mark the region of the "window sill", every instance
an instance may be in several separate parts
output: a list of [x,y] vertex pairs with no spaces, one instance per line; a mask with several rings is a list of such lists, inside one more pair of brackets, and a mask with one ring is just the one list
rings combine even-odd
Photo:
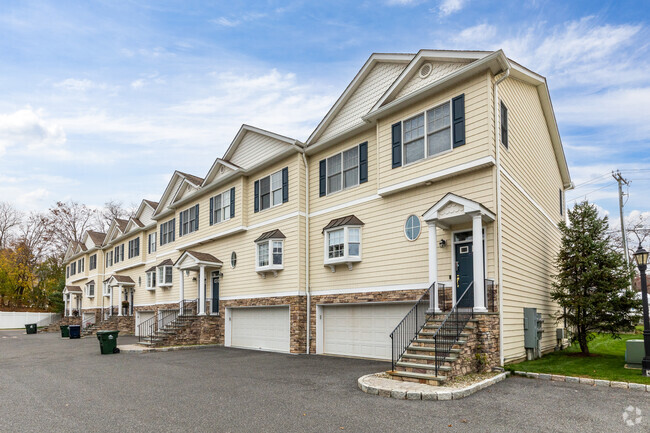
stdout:
[[172,286],[172,283],[167,283],[163,284],[158,284],[157,288],[158,287],[163,288],[168,288]]
[[89,299],[93,299],[96,297],[93,295],[91,296],[87,296],[85,297]]
[[434,159],[437,157],[443,156],[450,153],[454,150],[453,146],[452,144],[452,148],[444,150],[444,151],[430,155],[412,162],[406,163],[403,164],[402,167],[410,167],[426,161]]
[[361,262],[361,257],[339,257],[341,258],[329,259],[324,262],[324,266],[329,266],[332,272],[336,272],[336,265],[342,264],[346,264],[349,270],[352,270],[353,266],[353,263]]
[[156,289],[156,287],[146,287],[146,290],[149,291],[155,291]]
[[256,271],[262,278],[266,278],[266,274],[270,272],[273,273],[273,277],[277,277],[277,273],[278,271],[283,270],[283,265],[270,265],[268,266],[260,267],[256,267]]

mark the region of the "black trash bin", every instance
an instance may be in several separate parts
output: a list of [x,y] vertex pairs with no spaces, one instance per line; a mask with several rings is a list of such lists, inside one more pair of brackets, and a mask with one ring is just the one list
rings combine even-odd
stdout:
[[119,332],[118,330],[110,330],[106,331],[98,331],[96,335],[99,341],[101,354],[108,354],[119,353],[120,351],[117,345],[117,340]]
[[69,338],[72,339],[76,339],[80,338],[81,334],[81,326],[79,325],[69,325]]
[[28,334],[36,334],[37,332],[37,324],[26,324],[25,326],[27,335]]

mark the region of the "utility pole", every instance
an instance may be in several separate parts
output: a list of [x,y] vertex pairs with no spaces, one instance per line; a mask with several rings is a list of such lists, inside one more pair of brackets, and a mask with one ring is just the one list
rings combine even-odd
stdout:
[[616,180],[618,184],[619,204],[620,217],[622,237],[623,246],[626,263],[628,267],[630,266],[626,232],[625,228],[624,213],[624,209],[623,198],[624,194],[622,188],[623,183],[629,187],[629,181],[622,177],[621,173],[617,170],[616,172],[612,172],[612,177]]

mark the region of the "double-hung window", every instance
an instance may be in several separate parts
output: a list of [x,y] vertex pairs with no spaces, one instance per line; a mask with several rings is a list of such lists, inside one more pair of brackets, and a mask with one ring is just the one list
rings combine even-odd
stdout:
[[359,145],[352,148],[327,158],[327,193],[329,194],[351,187],[358,185],[360,183],[359,156]]
[[115,247],[114,252],[114,263],[116,264],[124,260],[124,243],[120,245]]
[[332,269],[333,273],[335,270],[335,265],[343,263],[347,264],[350,270],[352,267],[352,263],[361,261],[361,226],[363,223],[354,216],[350,216],[333,220],[324,228],[324,264]]
[[181,212],[179,218],[179,236],[183,236],[198,230],[199,218],[199,206],[198,204]]
[[84,258],[80,258],[78,261],[78,266],[79,272],[83,272],[84,270],[84,263],[85,259]]
[[172,283],[172,266],[166,265],[165,266],[161,266],[157,268],[156,274],[158,278],[158,286],[170,286]]
[[160,225],[160,244],[161,246],[174,241],[175,239],[175,218],[174,218]]
[[91,283],[86,284],[86,296],[89,298],[94,298],[95,294],[95,283],[93,282],[89,282]]
[[146,273],[146,289],[149,290],[155,290],[156,284],[156,273],[155,269],[151,270]]
[[139,238],[135,238],[137,239],[130,240],[128,243],[128,258],[131,259],[131,258],[139,256]]
[[287,167],[255,182],[255,212],[274,207],[288,201],[288,169]]
[[231,202],[232,196],[230,195],[234,193],[234,188],[226,191],[215,196],[211,200],[211,207],[212,211],[211,218],[211,224],[215,224],[219,223],[223,221],[228,221],[231,217]]
[[97,265],[97,254],[93,254],[95,255],[90,256],[89,261],[89,270],[93,270],[96,269]]
[[107,281],[103,282],[102,292],[103,296],[110,296],[110,286],[109,286]]
[[76,262],[72,262],[70,266],[70,275],[72,275],[76,274]]
[[106,254],[106,266],[109,267],[113,265],[113,251],[108,251]]
[[70,274],[70,266],[67,266],[66,269],[66,278],[69,278]]
[[448,101],[425,112],[408,119],[403,122],[403,154],[404,164],[412,163],[428,157],[448,151],[452,149],[451,112],[451,102]]
[[156,252],[157,243],[156,238],[156,232],[148,234],[148,253],[150,254],[154,252]]

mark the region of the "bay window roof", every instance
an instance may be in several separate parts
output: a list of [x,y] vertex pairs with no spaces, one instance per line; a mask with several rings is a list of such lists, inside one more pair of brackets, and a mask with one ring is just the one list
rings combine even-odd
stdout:
[[270,239],[285,239],[286,237],[278,228],[274,230],[262,233],[254,242],[259,242]]
[[329,222],[323,229],[323,234],[327,230],[340,227],[347,226],[361,226],[365,224],[362,221],[354,215],[351,215],[343,217],[334,219]]

